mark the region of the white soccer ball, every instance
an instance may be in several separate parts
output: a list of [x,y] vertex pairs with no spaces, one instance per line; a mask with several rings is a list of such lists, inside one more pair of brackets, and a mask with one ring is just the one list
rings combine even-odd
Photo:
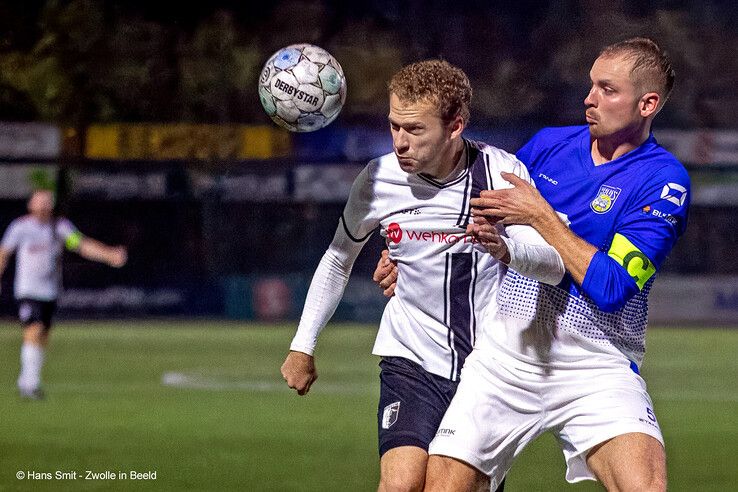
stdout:
[[291,131],[300,132],[309,132],[325,127],[337,117],[345,101],[346,95],[346,80],[340,65],[325,49],[309,44],[294,44],[281,49],[272,55],[264,66],[259,81],[259,96],[265,110],[275,123]]

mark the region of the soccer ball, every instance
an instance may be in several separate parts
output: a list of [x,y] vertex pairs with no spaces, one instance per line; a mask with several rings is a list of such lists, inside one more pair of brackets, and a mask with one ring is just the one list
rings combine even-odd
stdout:
[[337,117],[344,103],[346,95],[346,80],[340,65],[325,49],[309,44],[294,44],[281,49],[272,55],[264,66],[259,81],[259,93],[261,102],[266,112],[275,123],[291,131],[300,132],[309,132],[325,127]]

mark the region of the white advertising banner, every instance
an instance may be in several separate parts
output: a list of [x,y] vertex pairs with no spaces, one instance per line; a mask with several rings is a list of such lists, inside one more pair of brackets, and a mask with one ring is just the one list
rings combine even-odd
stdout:
[[294,200],[299,201],[332,202],[345,202],[348,198],[353,182],[364,166],[352,164],[329,164],[325,165],[301,165],[296,167],[294,173]]
[[699,129],[691,130],[656,129],[654,134],[658,142],[685,164],[703,164],[738,165],[738,131],[730,130]]
[[0,158],[11,159],[53,159],[59,157],[61,146],[61,132],[58,127],[40,123],[12,123],[2,122],[0,126]]

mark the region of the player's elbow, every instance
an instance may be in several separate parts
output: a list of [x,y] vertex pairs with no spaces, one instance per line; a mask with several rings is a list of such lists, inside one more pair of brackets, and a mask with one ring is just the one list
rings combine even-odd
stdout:
[[598,309],[604,312],[614,312],[623,308],[629,300],[639,292],[640,288],[634,279],[619,265],[609,259],[606,255],[598,254],[593,259],[585,275],[582,288],[587,295],[596,305]]
[[547,284],[555,286],[561,283],[566,273],[565,265],[561,257],[560,257],[557,252],[556,257],[557,261],[554,267],[552,267],[546,275],[540,281]]
[[611,278],[607,281],[598,283],[591,282],[588,284],[585,277],[585,282],[583,286],[585,292],[596,305],[600,311],[611,313],[622,309],[631,298],[639,292],[638,285],[631,279]]

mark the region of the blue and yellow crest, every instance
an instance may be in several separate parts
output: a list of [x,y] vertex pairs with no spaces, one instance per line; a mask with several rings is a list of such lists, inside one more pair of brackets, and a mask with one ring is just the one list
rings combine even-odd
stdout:
[[622,189],[606,185],[601,185],[597,194],[597,195],[590,205],[592,210],[596,213],[601,214],[608,212],[619,195]]

